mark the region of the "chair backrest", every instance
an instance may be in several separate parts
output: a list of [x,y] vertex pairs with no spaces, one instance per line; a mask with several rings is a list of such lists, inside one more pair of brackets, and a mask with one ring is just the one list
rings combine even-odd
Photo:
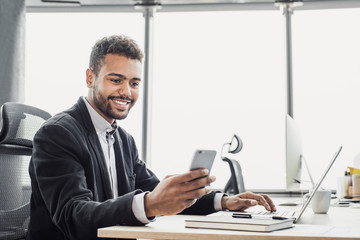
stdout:
[[13,235],[24,235],[27,228],[27,220],[30,215],[29,203],[31,194],[31,183],[28,171],[29,162],[32,154],[33,138],[36,132],[45,121],[51,117],[49,113],[37,108],[19,103],[7,102],[0,109],[0,239],[15,239]]
[[228,162],[230,169],[231,175],[224,189],[224,192],[228,194],[232,195],[245,192],[245,188],[244,183],[241,166],[237,160],[231,159],[225,157],[221,160]]

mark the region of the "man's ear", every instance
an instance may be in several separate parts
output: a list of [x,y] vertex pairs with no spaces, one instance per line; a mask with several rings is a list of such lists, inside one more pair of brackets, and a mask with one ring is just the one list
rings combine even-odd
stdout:
[[93,71],[89,68],[86,71],[86,83],[88,88],[92,88],[93,87],[94,75],[95,75]]

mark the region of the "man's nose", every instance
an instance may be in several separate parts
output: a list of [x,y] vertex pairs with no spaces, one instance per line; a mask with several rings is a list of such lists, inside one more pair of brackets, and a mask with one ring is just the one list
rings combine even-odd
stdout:
[[124,81],[123,84],[121,84],[119,91],[120,94],[123,95],[131,96],[132,95],[131,90],[130,83],[126,81]]

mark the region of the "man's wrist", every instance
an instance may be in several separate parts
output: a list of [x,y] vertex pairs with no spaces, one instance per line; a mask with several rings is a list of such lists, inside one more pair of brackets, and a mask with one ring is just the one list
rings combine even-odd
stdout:
[[228,196],[224,195],[221,200],[221,206],[223,210],[227,210],[227,202],[229,198]]
[[153,207],[150,206],[149,202],[150,192],[147,192],[144,197],[144,209],[146,217],[149,218],[156,217],[156,213],[153,211]]

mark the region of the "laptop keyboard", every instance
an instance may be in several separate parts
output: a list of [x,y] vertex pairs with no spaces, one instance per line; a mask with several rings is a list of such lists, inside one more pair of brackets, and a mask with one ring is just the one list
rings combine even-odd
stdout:
[[295,218],[296,214],[296,211],[285,210],[282,210],[274,212],[266,211],[262,211],[254,212],[251,214],[259,215],[263,215],[276,216],[290,218]]

